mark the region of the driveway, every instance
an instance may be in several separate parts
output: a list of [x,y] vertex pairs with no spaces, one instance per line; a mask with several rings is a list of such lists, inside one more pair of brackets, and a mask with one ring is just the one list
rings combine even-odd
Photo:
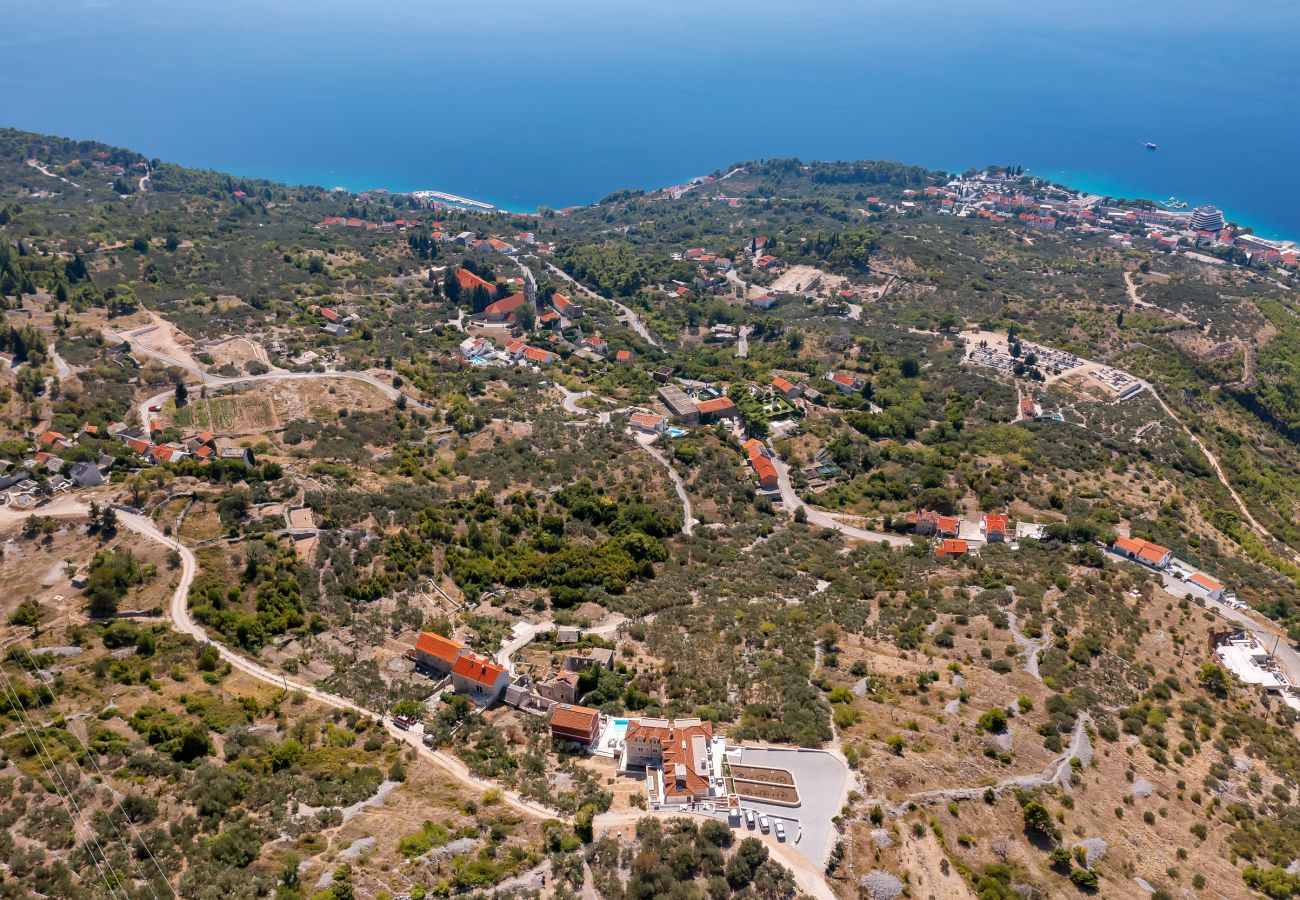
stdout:
[[[734,764],[754,765],[785,769],[793,774],[800,798],[800,806],[789,807],[748,800],[742,801],[743,808],[784,820],[787,833],[787,842],[820,869],[823,865],[834,841],[832,818],[840,812],[846,797],[849,784],[849,771],[844,762],[834,755],[824,751],[787,748],[767,748],[746,747],[728,750],[728,761]],[[742,824],[741,829],[747,831],[747,827]]]

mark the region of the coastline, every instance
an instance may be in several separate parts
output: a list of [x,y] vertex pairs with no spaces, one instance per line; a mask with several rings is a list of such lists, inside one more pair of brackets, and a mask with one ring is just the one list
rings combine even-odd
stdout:
[[[614,191],[628,189],[628,185],[607,187],[593,193],[593,198],[587,201],[556,203],[540,203],[528,210],[520,200],[500,200],[487,195],[448,188],[445,184],[435,187],[425,185],[407,188],[403,179],[394,179],[386,185],[383,178],[371,178],[344,174],[336,177],[320,173],[288,173],[244,172],[231,169],[230,174],[236,177],[263,178],[291,185],[315,185],[330,190],[339,186],[354,195],[379,190],[394,194],[440,193],[491,205],[492,211],[519,216],[535,216],[539,207],[544,206],[550,209],[578,208],[595,204],[602,197]],[[1147,191],[1112,176],[1083,171],[1035,169],[1026,166],[1025,173],[1083,193],[1132,199],[1141,198],[1160,201]],[[1267,239],[1300,241],[1300,236],[1287,235],[1282,228],[1231,208],[1219,206],[1213,199],[1195,195],[1179,197],[1191,208],[1206,203],[1220,207],[1226,220],[1250,228],[1255,234]],[[670,185],[633,187],[650,193]],[[939,167],[951,173],[962,172],[967,167]],[[698,174],[682,178],[673,184],[685,184]],[[455,207],[475,211],[473,207]]]
[[[1078,191],[1105,196],[1130,199],[1142,198],[1162,203],[1162,198],[1156,197],[1136,186],[1123,183],[1113,177],[1092,173],[1071,171],[1039,172],[1026,168],[1026,173]],[[1248,228],[1260,237],[1272,240],[1300,240],[1300,238],[1285,234],[1284,230],[1280,227],[1227,207],[1220,206],[1214,199],[1195,195],[1181,196],[1177,198],[1186,203],[1188,210],[1204,204],[1214,205],[1222,211],[1225,220]]]
[[[1155,197],[1135,186],[1123,183],[1113,177],[1092,173],[1059,170],[1055,172],[1032,170],[1026,166],[1025,173],[1083,193],[1130,199],[1142,198],[1161,203],[1161,198]],[[379,186],[368,182],[369,187],[357,187],[358,181],[345,179],[336,185],[321,185],[328,189],[339,186],[354,194],[376,190],[386,190],[394,194],[437,193],[452,194],[477,202],[490,204],[494,211],[521,216],[535,216],[538,208],[522,209],[517,202],[505,203],[490,198],[448,190],[444,187],[401,190]],[[1226,220],[1248,228],[1261,237],[1273,240],[1300,240],[1285,233],[1280,227],[1229,208],[1220,207]],[[609,193],[626,187],[607,187],[598,192],[596,198],[585,202],[544,203],[537,205],[552,209],[575,208],[592,205]],[[1203,204],[1219,205],[1212,199],[1193,195],[1179,197],[1190,209]],[[663,189],[667,184],[651,187],[639,187],[648,193]],[[968,167],[946,168],[950,173],[957,173]],[[276,178],[287,183],[305,183],[295,179]],[[696,176],[690,176],[674,183],[683,185]]]

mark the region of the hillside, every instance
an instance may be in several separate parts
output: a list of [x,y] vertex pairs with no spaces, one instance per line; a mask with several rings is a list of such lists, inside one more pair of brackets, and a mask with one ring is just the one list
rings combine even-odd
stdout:
[[382,192],[359,195],[190,170],[117,147],[0,130],[0,413],[0,537],[7,576],[0,791],[6,794],[6,895],[369,897],[463,894],[737,897],[1297,896],[1300,699],[1283,682],[1300,683],[1300,328],[1296,271],[1129,199],[1092,198],[1000,168],[952,175],[888,162],[741,161],[693,183],[531,216],[475,211]]

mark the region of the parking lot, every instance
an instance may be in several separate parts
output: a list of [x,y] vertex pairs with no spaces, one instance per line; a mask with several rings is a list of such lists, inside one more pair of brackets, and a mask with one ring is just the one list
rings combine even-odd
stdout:
[[[821,751],[747,747],[728,750],[729,763],[785,769],[793,774],[801,800],[798,806],[791,807],[748,800],[742,801],[742,809],[754,809],[756,818],[761,812],[773,820],[782,819],[787,833],[786,841],[819,868],[823,864],[832,842],[833,826],[831,820],[839,812],[847,789],[849,773],[844,763],[834,755]],[[747,829],[742,820],[741,830]]]

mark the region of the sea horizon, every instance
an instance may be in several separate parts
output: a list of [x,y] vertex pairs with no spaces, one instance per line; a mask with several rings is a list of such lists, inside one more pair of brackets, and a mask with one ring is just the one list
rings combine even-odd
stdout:
[[189,166],[329,188],[445,191],[516,211],[589,204],[617,189],[665,187],[744,159],[798,157],[807,160],[882,159],[959,172],[971,165],[1019,165],[1036,175],[1098,193],[1213,204],[1264,236],[1300,239],[1300,128],[1300,61],[1291,38],[1300,31],[1300,7],[1289,0],[1260,0],[1248,18],[1217,5],[1189,13],[1177,0],[1156,0],[1139,7],[1117,0],[1100,0],[1083,8],[994,0],[973,6],[942,0],[882,0],[868,11],[848,0],[810,0],[795,15],[774,0],[722,0],[706,6],[673,0],[649,7],[562,0],[547,6],[504,0],[488,19],[480,10],[408,0],[380,0],[363,8],[338,0],[233,1],[212,5],[177,5],[158,0],[51,0],[12,9],[1,44],[7,120],[27,130],[104,141]]

